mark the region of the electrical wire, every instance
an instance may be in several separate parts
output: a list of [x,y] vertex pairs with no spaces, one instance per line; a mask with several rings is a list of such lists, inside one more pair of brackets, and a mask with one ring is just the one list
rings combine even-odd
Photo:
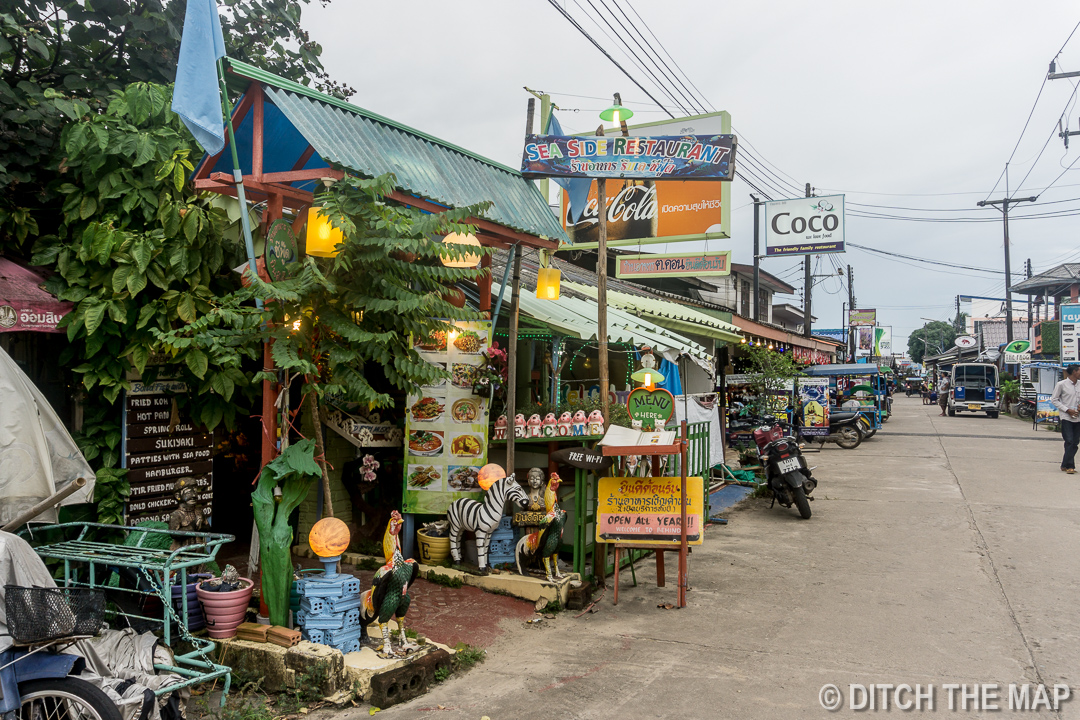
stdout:
[[936,265],[960,269],[978,271],[993,274],[1001,274],[1003,271],[958,264],[939,261],[874,248],[851,242],[846,242],[848,246],[884,255]]
[[632,4],[628,2],[630,9],[664,52],[678,71],[686,78],[690,85],[698,94],[704,103],[715,112],[715,109],[704,94],[700,91],[667,50],[666,48],[653,32],[650,25],[641,17]]
[[554,0],[548,0],[549,5],[553,7],[587,39],[630,80],[650,98],[657,106],[666,111],[673,120],[675,116],[660,103],[623,67],[563,8]]

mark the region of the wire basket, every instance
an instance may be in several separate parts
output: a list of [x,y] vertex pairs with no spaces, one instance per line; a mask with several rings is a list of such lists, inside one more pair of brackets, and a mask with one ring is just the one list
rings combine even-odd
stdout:
[[8,631],[16,644],[36,644],[73,636],[92,636],[98,634],[104,623],[105,596],[102,591],[89,589],[28,587],[5,585],[5,602]]

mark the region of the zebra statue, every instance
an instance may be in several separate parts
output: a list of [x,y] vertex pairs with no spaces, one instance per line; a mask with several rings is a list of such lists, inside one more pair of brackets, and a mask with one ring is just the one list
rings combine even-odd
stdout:
[[508,499],[512,499],[523,509],[529,505],[528,497],[512,474],[495,482],[488,491],[482,503],[466,498],[458,499],[451,504],[447,512],[449,523],[450,552],[455,562],[461,563],[461,540],[463,531],[467,530],[475,532],[479,567],[482,572],[487,572],[489,537],[497,529],[502,517],[504,505]]

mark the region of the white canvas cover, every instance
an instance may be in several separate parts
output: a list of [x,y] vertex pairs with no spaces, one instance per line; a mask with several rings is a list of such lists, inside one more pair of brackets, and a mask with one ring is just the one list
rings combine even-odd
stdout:
[[[39,390],[4,350],[0,347],[0,526],[8,522],[81,476],[87,479],[87,485],[64,500],[62,504],[89,502],[93,496],[95,475],[57,415]],[[38,516],[38,522],[56,522],[56,511],[52,509]]]

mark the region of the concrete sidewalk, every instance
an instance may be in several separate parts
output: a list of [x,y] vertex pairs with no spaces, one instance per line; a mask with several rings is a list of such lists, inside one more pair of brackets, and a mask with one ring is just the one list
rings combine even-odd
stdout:
[[[819,689],[833,682],[847,694],[848,683],[935,684],[935,711],[948,712],[944,683],[1080,683],[1080,625],[1073,610],[1080,579],[1075,556],[1080,544],[1080,479],[1059,473],[1060,445],[1012,420],[975,417],[939,418],[937,408],[900,396],[895,399],[894,418],[872,439],[850,452],[831,445],[809,459],[820,482],[811,520],[752,498],[727,514],[728,526],[712,526],[692,557],[689,607],[680,611],[656,608],[674,600],[675,588],[652,588],[651,559],[639,565],[639,587],[625,587],[615,608],[608,592],[596,613],[577,618],[568,613],[536,625],[504,620],[507,631],[489,647],[489,660],[475,670],[434,687],[426,696],[379,713],[388,718],[480,718],[525,720],[531,718],[756,718],[833,717],[819,705]],[[1065,704],[1057,717],[1080,718],[1080,701]],[[365,707],[338,716],[368,716]]]

